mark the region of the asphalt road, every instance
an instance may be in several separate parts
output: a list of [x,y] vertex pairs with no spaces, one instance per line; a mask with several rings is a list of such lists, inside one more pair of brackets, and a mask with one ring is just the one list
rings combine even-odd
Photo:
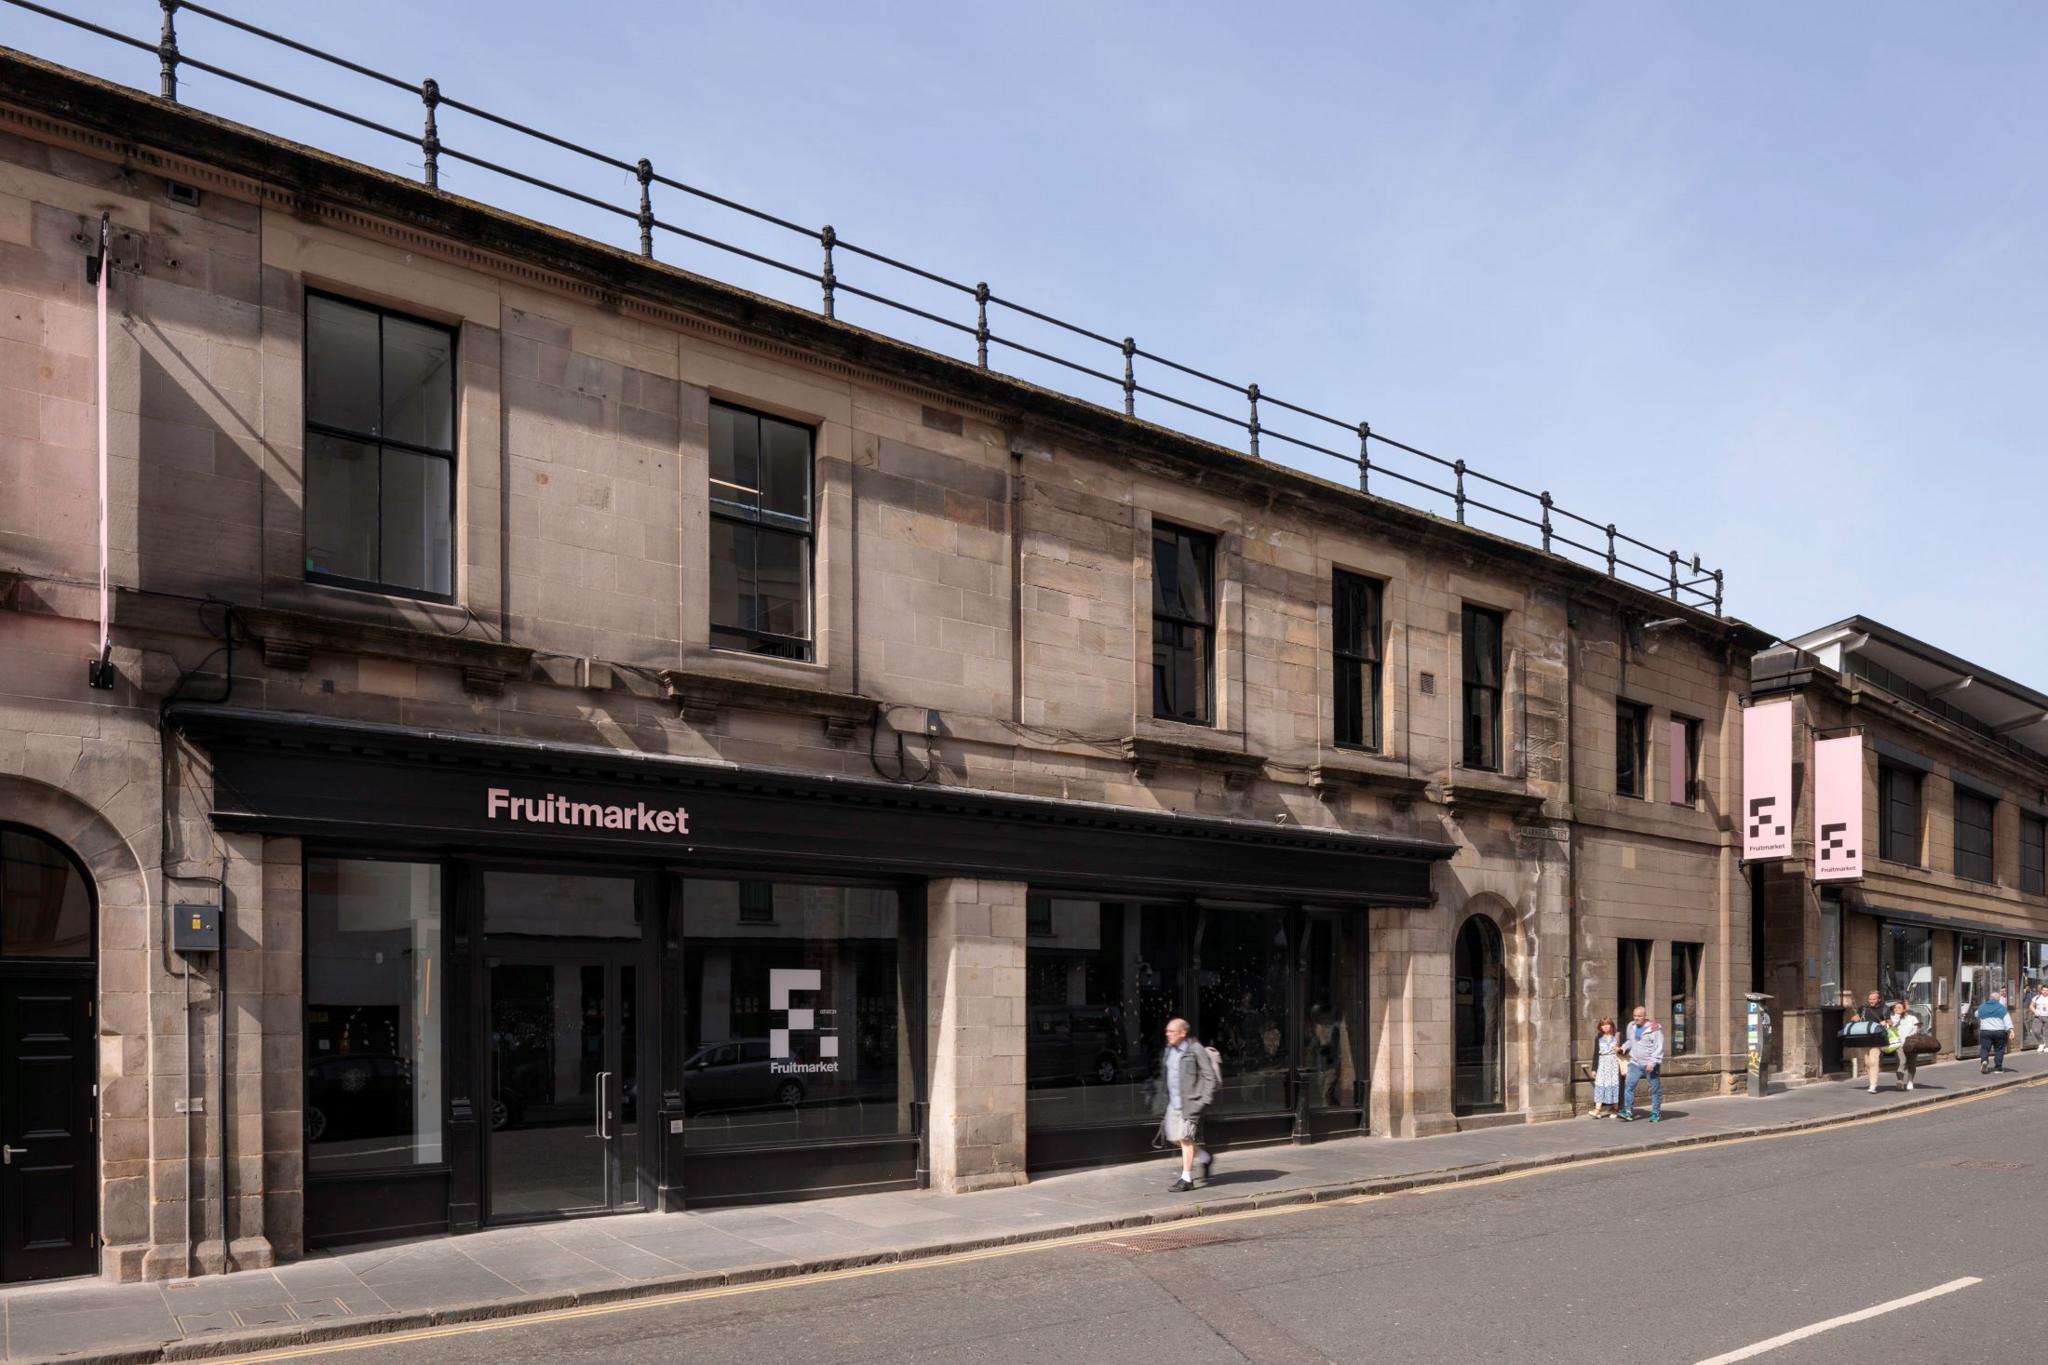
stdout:
[[511,1326],[468,1325],[425,1340],[383,1342],[292,1357],[451,1365],[521,1359],[630,1365],[658,1361],[782,1363],[1131,1361],[1165,1365],[1235,1362],[1708,1361],[1823,1321],[1971,1277],[1981,1282],[1748,1357],[1782,1365],[1886,1361],[1999,1362],[2043,1356],[2048,1315],[2048,1087],[2030,1087],[1865,1126],[1618,1160],[1471,1186],[1121,1236],[1078,1246],[1008,1252],[963,1263],[889,1268],[821,1283],[791,1283],[652,1307],[621,1307]]

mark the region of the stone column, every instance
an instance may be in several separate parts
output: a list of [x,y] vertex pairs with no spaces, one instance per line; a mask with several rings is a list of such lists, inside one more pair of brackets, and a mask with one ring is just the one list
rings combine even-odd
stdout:
[[1451,1108],[1453,1061],[1450,932],[1441,909],[1373,909],[1368,914],[1369,993],[1370,1123],[1372,1133],[1379,1136],[1422,1137],[1457,1131]]
[[1025,1183],[1026,885],[964,879],[940,879],[929,883],[927,971],[931,1076],[928,1133],[932,1187],[942,1192],[956,1193]]

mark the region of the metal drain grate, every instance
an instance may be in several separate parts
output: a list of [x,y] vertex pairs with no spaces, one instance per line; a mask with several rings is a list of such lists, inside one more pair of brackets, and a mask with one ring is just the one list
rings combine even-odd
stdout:
[[1099,1249],[1112,1255],[1131,1256],[1181,1250],[1235,1241],[1235,1237],[1223,1234],[1187,1230],[1140,1234],[1126,1238],[1097,1243]]
[[1966,1170],[2004,1172],[2017,1172],[2033,1169],[2033,1163],[1976,1159],[1966,1159],[1950,1163],[1952,1168]]

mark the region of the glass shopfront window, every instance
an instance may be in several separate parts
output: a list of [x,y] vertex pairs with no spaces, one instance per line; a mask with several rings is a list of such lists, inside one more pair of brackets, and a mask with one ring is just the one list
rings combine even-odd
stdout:
[[442,1061],[442,869],[439,864],[314,857],[305,862],[305,1159],[310,1174],[439,1163],[443,1160],[442,1127],[445,1088]]
[[1038,922],[1027,939],[1027,1123],[1036,1126],[1063,1126],[1147,1118],[1150,1113],[1150,1087],[1167,1020],[1192,1014],[1183,983],[1192,915],[1186,906],[1033,896],[1029,916]]
[[1923,1029],[1932,1030],[1934,1023],[1934,990],[1931,931],[1922,926],[1887,922],[1883,927],[1881,942],[1884,952],[1883,972],[1885,1000],[1904,1000],[1921,1022]]
[[916,1043],[905,1014],[903,923],[898,894],[890,889],[688,878],[682,882],[685,1030],[682,1081],[688,1141],[691,1146],[728,1146],[909,1134],[915,1075],[908,1052]]
[[2004,940],[1974,934],[1957,934],[1956,1008],[1958,1023],[1958,1048],[1964,1052],[1977,1048],[1978,1042],[1977,1010],[1994,992],[2005,989]]
[[1311,1109],[1358,1108],[1363,1001],[1364,919],[1360,912],[1117,901],[1041,893],[1032,897],[1027,918],[1027,1113],[1029,1126],[1040,1129],[1151,1121],[1165,1023],[1176,1015],[1188,1019],[1198,1040],[1220,1052],[1223,1083],[1214,1107],[1218,1115],[1290,1113],[1301,1099]]

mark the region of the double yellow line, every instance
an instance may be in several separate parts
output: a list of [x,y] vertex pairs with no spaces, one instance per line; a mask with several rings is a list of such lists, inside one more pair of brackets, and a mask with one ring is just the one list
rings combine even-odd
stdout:
[[1333,1200],[1196,1216],[1164,1223],[1079,1234],[963,1252],[695,1290],[674,1292],[521,1315],[354,1337],[221,1359],[226,1363],[286,1361],[517,1328],[528,1328],[916,1270],[941,1268],[1074,1247],[1135,1240],[1153,1235],[1251,1222],[1262,1219],[1482,1187],[1590,1167],[1719,1150],[1732,1146],[1802,1137],[1841,1128],[1879,1123],[1940,1112],[2048,1084],[2048,1076],[2015,1085],[1929,1105],[1846,1118],[1805,1128],[1735,1137],[1708,1142],[1580,1158],[1491,1176],[1449,1180],[1405,1190],[1355,1195]]

